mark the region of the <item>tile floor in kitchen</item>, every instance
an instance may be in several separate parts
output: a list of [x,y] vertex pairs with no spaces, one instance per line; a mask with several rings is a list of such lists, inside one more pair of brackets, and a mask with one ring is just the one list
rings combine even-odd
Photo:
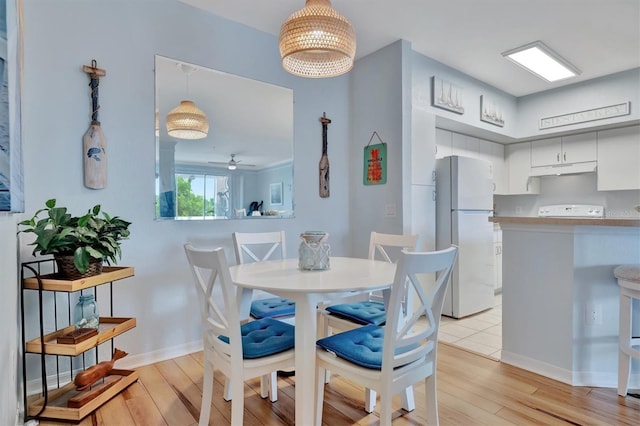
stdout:
[[495,306],[491,309],[462,319],[458,319],[442,316],[439,331],[438,340],[476,352],[498,360],[501,358],[502,338],[502,295],[498,293],[495,297]]

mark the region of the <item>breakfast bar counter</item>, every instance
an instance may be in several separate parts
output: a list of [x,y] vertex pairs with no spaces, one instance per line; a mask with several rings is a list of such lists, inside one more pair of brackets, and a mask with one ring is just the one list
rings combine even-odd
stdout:
[[[618,286],[612,270],[620,264],[640,263],[640,219],[512,217],[494,217],[489,220],[499,224],[502,230],[503,326],[502,361],[575,386],[616,387],[618,354]],[[640,372],[637,363],[632,371],[631,388],[640,387]],[[640,311],[633,319],[635,328],[640,330]]]

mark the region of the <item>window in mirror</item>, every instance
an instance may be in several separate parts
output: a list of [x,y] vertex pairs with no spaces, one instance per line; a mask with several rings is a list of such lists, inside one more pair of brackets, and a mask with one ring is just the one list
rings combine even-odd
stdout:
[[[293,91],[289,89],[191,64],[186,64],[194,68],[189,77],[189,96],[209,117],[210,127],[208,137],[198,140],[182,140],[170,137],[166,129],[166,114],[185,97],[184,74],[180,68],[185,62],[156,55],[156,217],[163,219],[215,219],[285,217],[293,217]],[[282,182],[282,193],[278,203],[271,203],[271,187],[272,182]],[[231,158],[238,162],[235,170],[228,169]],[[258,214],[250,214],[255,205],[262,205]]]

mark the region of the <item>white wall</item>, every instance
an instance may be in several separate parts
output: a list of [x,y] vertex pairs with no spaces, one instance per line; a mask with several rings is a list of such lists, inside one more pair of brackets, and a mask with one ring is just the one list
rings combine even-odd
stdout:
[[[413,51],[412,65],[414,76],[414,83],[420,86],[414,86],[415,100],[428,108],[431,112],[439,117],[438,125],[446,121],[444,128],[452,130],[460,129],[459,124],[466,127],[473,126],[477,134],[491,140],[498,141],[502,138],[516,138],[519,132],[518,121],[518,107],[516,98],[493,87],[423,55]],[[434,75],[441,78],[462,89],[464,113],[460,114],[432,106],[432,89],[431,80]],[[499,105],[505,120],[504,127],[499,127],[480,120],[480,95],[491,97]]]
[[3,326],[0,335],[0,365],[4,366],[0,370],[0,425],[14,425],[19,423],[16,410],[18,406],[18,398],[22,399],[21,382],[21,371],[18,371],[18,327],[19,321],[18,298],[18,288],[16,240],[16,216],[14,215],[0,213],[0,288],[2,292],[0,299],[0,322]]
[[[232,231],[255,231],[284,229],[293,255],[301,232],[307,229],[327,230],[331,235],[332,255],[349,255],[348,213],[349,207],[348,158],[349,154],[348,77],[312,80],[292,76],[282,71],[277,44],[277,38],[208,14],[173,0],[51,1],[24,0],[24,157],[26,200],[26,210],[30,215],[51,197],[78,214],[99,202],[107,212],[133,221],[131,239],[124,243],[121,264],[135,266],[135,277],[114,284],[115,316],[137,316],[137,328],[117,338],[117,345],[131,354],[119,364],[122,368],[176,355],[192,349],[200,342],[199,316],[194,308],[194,291],[182,246],[187,240],[199,245],[225,247],[229,260],[234,264],[231,237]],[[295,219],[208,221],[154,221],[154,58],[157,54],[290,88],[294,90]],[[108,141],[109,167],[108,188],[96,191],[83,188],[82,177],[82,136],[90,121],[88,77],[81,69],[93,59],[108,73],[100,81],[100,120]],[[320,199],[318,195],[318,164],[321,154],[321,117],[324,111],[333,120],[329,128],[329,153],[332,182],[330,198]],[[20,248],[20,261],[33,259],[25,237]],[[38,376],[30,367],[30,379]]]
[[[582,129],[592,129],[598,126],[629,124],[640,119],[640,69],[635,69],[591,80],[523,97],[518,99],[518,138],[536,138],[549,137],[560,132],[575,132]],[[539,129],[539,122],[541,118],[573,113],[621,103],[631,101],[630,114],[623,116],[542,130]]]
[[[359,257],[367,257],[370,231],[386,233],[402,233],[403,201],[402,195],[403,185],[402,163],[403,159],[403,97],[402,76],[403,47],[407,42],[400,41],[392,44],[358,61],[350,73],[350,79],[352,86],[352,135],[349,152],[351,198],[350,223],[352,235],[352,252]],[[363,185],[363,151],[375,131],[387,145],[387,183],[382,185]],[[394,206],[395,217],[385,217],[385,206]],[[374,137],[372,144],[380,142]]]

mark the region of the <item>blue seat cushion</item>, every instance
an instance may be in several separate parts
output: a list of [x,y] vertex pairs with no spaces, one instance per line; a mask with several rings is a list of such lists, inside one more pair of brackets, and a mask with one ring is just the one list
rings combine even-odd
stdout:
[[252,301],[250,312],[251,316],[258,319],[265,318],[271,318],[280,316],[295,315],[295,303],[287,299],[276,297],[272,298],[262,299]]
[[[294,347],[294,326],[274,319],[267,318],[246,323],[240,326],[241,330],[243,353],[243,359],[251,359],[263,357],[285,351]],[[229,344],[230,339],[226,336],[220,335],[219,339]]]
[[[384,328],[376,325],[368,325],[337,334],[318,340],[317,345],[335,354],[339,357],[366,368],[381,370],[384,335]],[[397,354],[404,353],[418,346],[417,344],[395,349]]]
[[324,309],[332,314],[352,321],[357,323],[366,325],[370,324],[377,325],[383,325],[386,320],[386,315],[384,303],[380,302],[362,301],[363,302],[358,302],[332,305]]

